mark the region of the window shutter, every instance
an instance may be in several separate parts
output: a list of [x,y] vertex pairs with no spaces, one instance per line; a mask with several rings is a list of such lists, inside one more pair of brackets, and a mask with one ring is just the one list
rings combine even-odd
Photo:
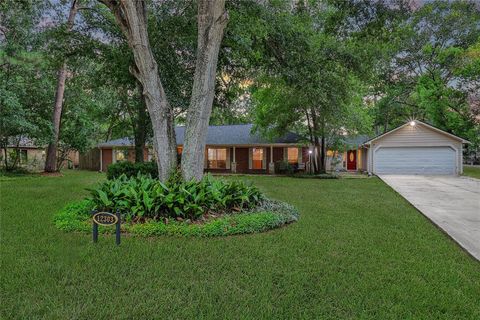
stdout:
[[286,148],[283,148],[283,159],[284,161],[288,161],[288,148],[284,147]]
[[252,167],[252,156],[253,158],[252,148],[249,148],[248,163],[248,167],[251,171]]
[[231,168],[230,163],[230,148],[226,148],[226,169],[230,169]]
[[263,148],[263,154],[262,165],[262,169],[266,169],[266,163],[267,155],[266,157],[267,148]]
[[301,164],[303,163],[303,148],[301,147],[299,148],[298,149],[298,163]]
[[112,163],[116,163],[116,150],[112,148]]

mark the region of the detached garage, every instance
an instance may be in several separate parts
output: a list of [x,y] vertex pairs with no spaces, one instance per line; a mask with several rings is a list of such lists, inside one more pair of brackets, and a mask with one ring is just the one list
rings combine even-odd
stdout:
[[375,174],[411,174],[434,175],[457,175],[463,173],[463,144],[468,142],[468,141],[422,122],[418,121],[411,121],[393,130],[372,139],[364,143],[362,147],[367,159],[366,164],[366,170]]

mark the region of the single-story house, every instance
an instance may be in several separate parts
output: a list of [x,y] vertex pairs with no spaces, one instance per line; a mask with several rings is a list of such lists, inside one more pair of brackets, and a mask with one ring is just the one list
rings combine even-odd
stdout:
[[18,166],[32,170],[39,170],[43,168],[45,161],[45,148],[36,144],[33,140],[26,137],[21,137],[17,139],[10,139],[5,154],[5,149],[2,149],[0,157],[2,162],[1,165],[3,165],[4,157],[8,157],[9,161],[13,161],[18,155]]
[[[6,155],[11,162],[16,157],[15,152],[18,156],[18,166],[29,170],[39,171],[44,169],[45,164],[47,147],[44,145],[40,145],[30,138],[22,136],[17,139],[16,137],[9,140],[9,143],[5,154],[5,149],[0,150],[0,166],[4,166],[3,160]],[[77,167],[79,162],[79,155],[78,151],[72,151],[68,153],[68,159],[63,164],[64,167]]]
[[357,162],[356,158],[360,158],[359,164],[361,169],[376,174],[421,174],[432,175],[436,174],[459,175],[463,173],[463,144],[470,143],[466,140],[418,120],[414,120],[406,123],[399,127],[366,141],[360,146],[357,154],[355,150],[347,151],[347,166]]
[[[344,137],[344,152],[327,150],[327,170],[356,171],[369,172],[375,174],[461,174],[463,170],[463,144],[468,141],[422,122],[415,120],[371,139],[364,136]],[[276,173],[275,163],[285,161],[301,171],[309,168],[310,160],[314,153],[309,152],[313,149],[303,143],[301,137],[293,133],[289,133],[273,141],[268,140],[253,132],[251,124],[234,125],[209,126],[207,137],[204,167],[206,171],[224,173]],[[119,161],[135,161],[134,140],[127,138],[122,138],[98,144],[100,171],[106,171],[109,164]],[[177,150],[180,157],[183,147],[185,127],[176,127]],[[147,147],[144,151],[144,161],[151,160],[154,156],[153,150]]]
[[[206,171],[224,173],[230,172],[237,173],[275,173],[275,163],[284,160],[298,169],[304,170],[309,157],[308,146],[301,142],[301,137],[293,133],[289,133],[273,141],[268,140],[253,132],[251,123],[240,125],[229,125],[209,126],[207,135],[204,167]],[[109,164],[125,160],[133,162],[135,157],[134,140],[127,138],[122,138],[98,144],[100,151],[100,171],[106,171]],[[184,139],[185,127],[179,126],[175,128],[177,147],[177,153],[181,156]],[[147,147],[144,151],[144,161],[151,160],[154,156],[153,150]]]

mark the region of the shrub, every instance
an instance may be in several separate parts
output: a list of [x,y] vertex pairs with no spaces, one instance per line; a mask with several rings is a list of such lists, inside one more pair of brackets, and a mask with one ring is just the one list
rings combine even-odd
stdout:
[[227,181],[213,179],[210,175],[206,175],[201,181],[184,181],[175,176],[165,183],[155,179],[138,174],[135,178],[122,175],[116,179],[106,181],[98,187],[91,190],[91,200],[98,210],[114,212],[118,210],[124,214],[127,221],[141,221],[147,219],[156,219],[164,217],[191,219],[197,219],[209,212],[222,213],[234,210],[239,211],[255,207],[263,198],[261,192],[255,187],[240,181]]
[[[232,213],[216,218],[211,219],[201,224],[183,222],[172,220],[167,223],[161,220],[157,221],[151,219],[143,223],[135,223],[127,222],[122,224],[121,230],[134,235],[145,236],[158,236],[162,235],[175,236],[187,236],[206,237],[223,236],[261,232],[282,226],[298,220],[298,212],[291,206],[285,203],[278,201],[264,199],[254,208],[238,213]],[[70,231],[91,232],[91,228],[90,211],[94,206],[91,201],[86,200],[69,205],[55,215],[55,223],[58,228],[65,231]],[[104,233],[113,233],[115,228],[99,226],[99,232]]]
[[275,173],[282,174],[293,174],[295,170],[294,166],[293,166],[287,161],[281,160],[283,161],[276,161],[275,164]]
[[153,178],[158,178],[158,171],[156,162],[152,161],[148,162],[142,162],[134,163],[127,161],[122,161],[109,165],[107,169],[107,179],[112,180],[118,178],[123,175],[130,177],[135,177],[140,174],[143,175],[150,176]]

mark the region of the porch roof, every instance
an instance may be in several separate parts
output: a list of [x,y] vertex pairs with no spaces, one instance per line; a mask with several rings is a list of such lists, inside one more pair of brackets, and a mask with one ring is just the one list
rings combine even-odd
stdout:
[[[240,125],[229,125],[209,126],[208,128],[206,144],[212,146],[216,145],[220,146],[233,145],[239,146],[244,145],[255,145],[278,144],[297,144],[301,142],[301,137],[294,133],[290,132],[283,136],[271,141],[252,131],[253,125],[251,124],[242,124]],[[125,138],[117,139],[98,144],[98,147],[102,148],[111,147],[123,147],[134,146],[135,142],[134,139],[126,137]],[[177,145],[183,145],[185,133],[185,126],[177,126],[175,129]]]

